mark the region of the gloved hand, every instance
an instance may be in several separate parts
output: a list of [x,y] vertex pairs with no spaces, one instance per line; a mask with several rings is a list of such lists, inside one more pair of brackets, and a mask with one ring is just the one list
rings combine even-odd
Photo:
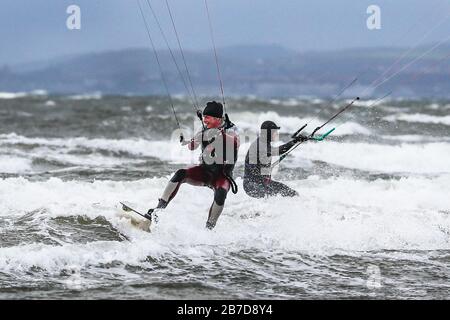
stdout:
[[157,216],[154,208],[150,208],[152,209],[149,209],[145,215],[146,218],[151,221],[155,223],[158,223],[158,216]]
[[182,134],[180,136],[180,144],[183,146],[193,143],[193,139],[189,140],[186,140]]
[[301,135],[299,135],[297,136],[293,139],[295,142],[303,142],[308,140],[308,137]]
[[224,118],[225,124],[225,129],[229,129],[233,127],[234,125],[235,127],[234,123],[231,122],[228,116],[228,114],[225,114],[225,120]]
[[146,218],[151,221],[152,221],[153,210],[155,209],[149,209],[147,213],[144,215],[145,217]]
[[197,117],[201,120],[203,119],[202,112],[200,110],[196,110]]

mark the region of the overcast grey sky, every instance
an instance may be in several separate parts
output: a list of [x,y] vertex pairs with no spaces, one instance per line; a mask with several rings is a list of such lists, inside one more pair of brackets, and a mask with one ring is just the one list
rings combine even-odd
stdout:
[[[405,46],[413,44],[445,17],[450,15],[450,0],[444,0],[249,0],[208,0],[213,22],[216,43],[218,47],[247,44],[277,44],[300,51],[317,50],[330,50],[354,47],[387,46]],[[1,41],[0,64],[14,64],[51,58],[66,54],[149,46],[138,9],[136,0],[2,0],[0,12],[0,37]],[[203,50],[211,47],[204,0],[169,0],[184,49]],[[81,7],[81,30],[67,30],[66,25],[66,9],[71,3]],[[381,30],[368,30],[366,26],[367,8],[371,3],[381,7]],[[164,0],[150,0],[155,8],[172,43],[176,46]],[[450,18],[428,35],[426,42],[438,41],[450,35]],[[158,46],[164,47],[155,25],[150,24]]]

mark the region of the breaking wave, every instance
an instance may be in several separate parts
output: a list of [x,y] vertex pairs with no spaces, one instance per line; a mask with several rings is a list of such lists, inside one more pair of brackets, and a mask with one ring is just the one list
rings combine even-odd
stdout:
[[426,123],[450,125],[450,116],[437,116],[417,113],[415,114],[401,114],[384,117],[385,120],[393,122],[396,121],[402,121],[420,123]]
[[[125,200],[140,204],[141,211],[154,204],[168,178],[157,178],[128,182],[96,181],[92,183],[72,181],[66,182],[53,178],[43,182],[30,182],[22,178],[8,178],[0,181],[0,216],[22,216],[36,211],[36,219],[83,215],[93,218],[104,216],[112,225],[130,238],[132,243],[96,241],[83,244],[66,242],[57,246],[45,244],[32,244],[0,249],[0,270],[36,267],[59,270],[70,265],[104,264],[119,261],[128,264],[138,264],[148,256],[157,258],[167,254],[194,259],[206,259],[210,256],[244,249],[277,251],[296,250],[312,251],[316,254],[334,254],[340,250],[355,251],[390,249],[421,250],[450,249],[449,235],[450,225],[449,211],[450,199],[446,191],[450,180],[450,174],[436,178],[403,178],[397,181],[369,181],[339,178],[321,179],[311,176],[305,180],[287,182],[290,186],[298,190],[301,196],[295,199],[275,198],[268,200],[256,200],[248,197],[242,192],[228,197],[226,208],[213,233],[203,229],[213,194],[209,189],[183,186],[178,195],[164,213],[160,214],[160,221],[151,234],[135,229],[119,214],[118,201]],[[243,188],[240,178],[237,183]]]

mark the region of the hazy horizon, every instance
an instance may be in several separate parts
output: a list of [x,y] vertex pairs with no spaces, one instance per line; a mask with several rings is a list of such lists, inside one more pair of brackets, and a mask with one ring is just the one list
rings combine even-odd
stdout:
[[[321,53],[342,52],[356,50],[374,50],[388,48],[388,46],[382,46],[382,45],[374,47],[364,46],[339,48],[321,49],[298,50],[277,44],[239,44],[221,47],[218,47],[217,50],[220,56],[221,51],[236,48],[259,48],[257,47],[266,48],[277,48],[281,50],[286,50],[301,54]],[[85,55],[102,54],[110,52],[123,52],[135,50],[148,50],[153,56],[152,49],[147,46],[141,46],[105,49],[89,50],[81,52],[65,53],[59,54],[54,56],[50,56],[39,59],[17,62],[19,63],[4,64],[0,64],[0,67],[5,66],[14,68],[30,64],[34,64],[44,62],[48,62],[52,60],[59,59],[65,60],[71,57],[77,57]],[[194,49],[182,49],[186,53],[190,52],[193,53],[206,53],[210,50],[212,55],[213,53],[211,48]],[[406,46],[402,46],[401,45],[389,47],[392,49],[405,50]],[[425,43],[420,47],[427,48],[432,46],[434,42]],[[179,52],[178,48],[171,47],[171,50],[175,53]],[[158,48],[158,52],[169,51],[165,48]]]
[[[414,45],[423,39],[423,44],[439,41],[446,37],[449,24],[448,15],[450,4],[443,0],[435,0],[425,3],[419,0],[409,1],[403,0],[392,3],[388,1],[348,1],[339,3],[331,0],[313,1],[267,0],[230,1],[208,0],[212,19],[216,43],[219,48],[250,45],[255,46],[276,45],[299,52],[344,50],[352,48],[403,47]],[[24,0],[4,0],[3,9],[0,13],[0,35],[4,42],[0,54],[0,65],[15,65],[50,59],[68,55],[121,50],[131,48],[148,48],[149,44],[143,23],[139,15],[136,1],[112,0],[108,2],[81,0],[53,0],[29,3]],[[203,0],[169,0],[184,50],[203,51],[212,49],[205,9]],[[164,0],[153,0],[149,2],[154,6],[172,48],[177,47]],[[81,30],[67,30],[66,25],[66,9],[71,3],[81,7]],[[369,30],[366,25],[368,16],[366,8],[373,3],[381,8],[381,30]],[[144,1],[152,34],[159,49],[165,49],[165,45]]]

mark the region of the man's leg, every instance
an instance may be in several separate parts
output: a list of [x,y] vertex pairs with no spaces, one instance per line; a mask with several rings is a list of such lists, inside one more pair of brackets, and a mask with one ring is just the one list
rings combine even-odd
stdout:
[[266,187],[267,189],[267,193],[269,196],[273,196],[280,195],[286,197],[290,197],[299,196],[298,192],[292,189],[286,185],[282,183],[274,181],[270,181]]
[[230,188],[229,180],[222,176],[214,182],[214,200],[210,208],[209,213],[208,219],[206,223],[206,228],[211,229],[215,227],[216,223],[222,212],[224,207],[224,203],[228,192]]
[[265,194],[265,187],[263,183],[264,182],[255,183],[257,182],[248,182],[244,180],[243,186],[246,193],[248,195],[254,198],[264,198]]
[[165,208],[168,204],[176,195],[181,184],[186,182],[192,185],[203,186],[206,182],[207,177],[200,166],[197,166],[186,169],[179,169],[172,177],[168,183],[159,201],[157,208]]

